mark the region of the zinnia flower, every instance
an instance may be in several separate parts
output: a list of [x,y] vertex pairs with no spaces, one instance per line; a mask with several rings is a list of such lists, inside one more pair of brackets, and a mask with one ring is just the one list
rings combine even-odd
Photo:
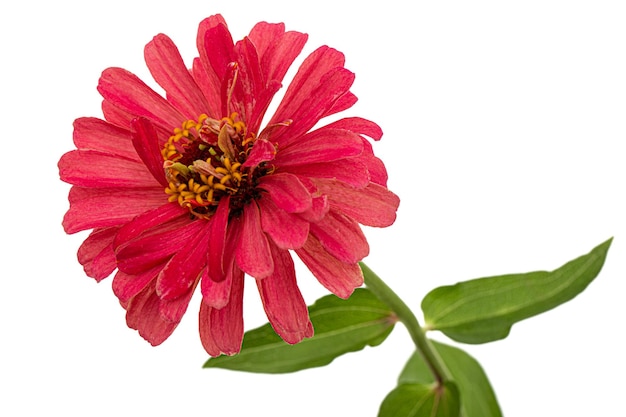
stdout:
[[284,24],[257,23],[246,38],[234,43],[223,17],[215,15],[200,22],[197,38],[198,56],[188,70],[171,38],[159,33],[145,48],[145,60],[154,79],[167,93],[162,97],[133,74],[121,68],[106,68],[98,83],[104,118],[79,118],[74,122],[75,149],[59,159],[60,179],[73,185],[69,194],[70,207],[62,222],[67,233],[93,229],[78,251],[78,258],[88,275],[99,281],[115,272],[112,289],[127,312],[127,324],[155,346],[167,339],[180,321],[196,288],[200,287],[199,331],[203,346],[210,355],[238,353],[243,335],[242,300],[245,274],[254,278],[269,320],[276,332],[288,343],[296,343],[314,334],[305,303],[297,286],[292,253],[297,255],[324,287],[345,299],[364,281],[358,262],[368,254],[369,246],[359,225],[386,227],[394,222],[399,199],[386,188],[387,173],[365,136],[378,141],[383,133],[375,123],[358,117],[343,118],[313,130],[321,119],[352,107],[357,98],[349,91],[355,76],[345,68],[343,54],[325,45],[314,51],[303,62],[271,119],[262,128],[262,120],[288,69],[307,41],[306,34],[285,30]]

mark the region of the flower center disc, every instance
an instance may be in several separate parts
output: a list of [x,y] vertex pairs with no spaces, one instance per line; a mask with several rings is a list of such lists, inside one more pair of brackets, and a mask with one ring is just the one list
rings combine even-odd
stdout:
[[212,119],[203,113],[197,120],[188,120],[182,123],[181,128],[176,128],[161,151],[164,161],[163,167],[169,184],[165,191],[170,202],[176,202],[181,206],[187,208],[194,217],[208,219],[213,215],[222,196],[231,195],[231,215],[237,215],[245,204],[260,196],[255,188],[258,178],[268,172],[262,165],[253,170],[242,166],[255,141],[255,135],[247,131],[246,125],[238,117],[237,112],[220,120]]

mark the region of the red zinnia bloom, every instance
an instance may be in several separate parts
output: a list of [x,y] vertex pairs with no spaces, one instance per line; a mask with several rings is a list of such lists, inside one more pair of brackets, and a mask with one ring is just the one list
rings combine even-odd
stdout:
[[386,188],[387,172],[362,134],[377,140],[383,135],[376,123],[356,117],[344,118],[311,131],[320,119],[351,107],[357,99],[349,90],[355,76],[345,68],[343,54],[324,45],[306,57],[271,120],[261,129],[263,117],[286,72],[307,41],[306,34],[285,31],[283,24],[258,23],[246,38],[234,44],[224,19],[218,14],[200,22],[197,39],[199,55],[188,70],[172,40],[160,33],[145,47],[145,60],[153,77],[166,93],[165,99],[131,73],[121,68],[106,68],[99,81],[104,119],[80,118],[73,123],[76,149],[64,155],[59,162],[60,179],[73,185],[69,194],[70,207],[62,222],[67,233],[93,229],[78,251],[78,258],[88,275],[99,281],[116,271],[112,288],[127,312],[127,324],[154,345],[162,343],[178,325],[198,284],[202,295],[199,320],[201,342],[210,355],[238,353],[243,335],[242,302],[244,274],[254,277],[266,312],[275,331],[288,343],[296,343],[314,334],[305,304],[297,286],[291,251],[295,252],[326,289],[346,299],[363,281],[358,262],[368,254],[368,244],[358,224],[383,227],[394,222],[399,199]]

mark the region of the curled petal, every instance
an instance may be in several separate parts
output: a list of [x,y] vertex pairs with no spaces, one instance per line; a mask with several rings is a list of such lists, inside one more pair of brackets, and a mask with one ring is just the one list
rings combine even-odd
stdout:
[[349,130],[356,133],[365,135],[375,140],[380,140],[383,134],[382,129],[375,123],[366,119],[358,117],[347,117],[331,123],[325,126],[328,128]]

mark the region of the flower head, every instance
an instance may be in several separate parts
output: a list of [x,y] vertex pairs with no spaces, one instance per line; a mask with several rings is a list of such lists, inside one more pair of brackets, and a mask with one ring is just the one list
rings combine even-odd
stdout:
[[202,296],[199,317],[200,336],[204,347],[210,355],[238,353],[243,335],[242,300],[245,274],[254,278],[271,325],[286,342],[295,343],[314,334],[305,304],[297,286],[292,253],[297,255],[324,287],[346,299],[363,280],[358,263],[370,250],[359,225],[386,227],[394,222],[399,199],[386,188],[387,173],[365,136],[378,140],[383,133],[374,122],[351,116],[314,129],[319,120],[353,106],[357,98],[349,91],[355,76],[345,68],[343,54],[326,46],[318,48],[304,60],[271,119],[262,127],[263,117],[285,74],[306,43],[307,35],[285,30],[284,24],[257,23],[246,38],[234,43],[223,17],[215,15],[200,22],[197,39],[199,55],[188,70],[172,40],[160,33],[145,48],[145,60],[154,79],[167,93],[163,98],[133,74],[121,68],[106,68],[99,81],[104,119],[80,118],[74,122],[74,141],[77,149],[64,154],[59,163],[60,179],[73,185],[69,194],[70,207],[62,222],[67,233],[93,229],[77,253],[86,273],[99,281],[115,272],[112,288],[127,312],[127,324],[154,345],[160,344],[174,331],[198,285]]

